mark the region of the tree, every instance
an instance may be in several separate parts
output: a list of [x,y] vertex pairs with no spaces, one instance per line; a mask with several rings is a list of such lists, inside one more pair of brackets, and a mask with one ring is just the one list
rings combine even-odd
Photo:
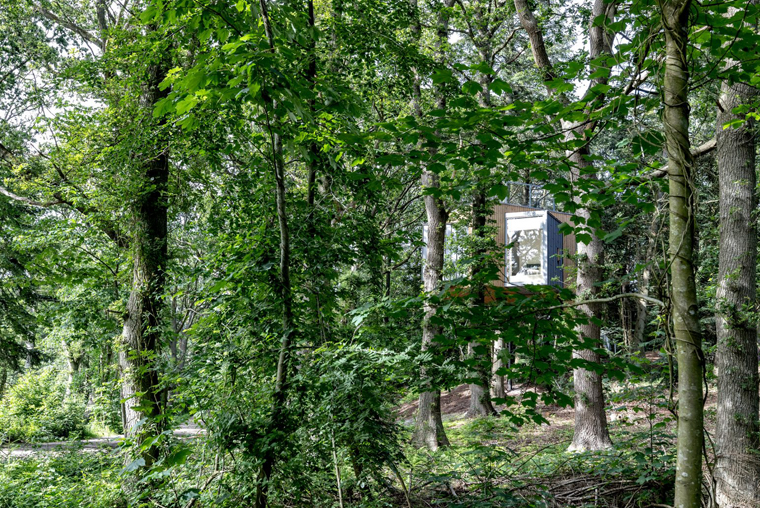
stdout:
[[663,84],[663,120],[668,161],[669,201],[669,256],[671,276],[670,293],[673,310],[673,337],[676,344],[678,368],[678,413],[677,454],[674,505],[685,508],[698,508],[701,504],[703,431],[703,392],[702,388],[704,359],[702,348],[702,334],[698,316],[699,305],[697,300],[694,259],[695,208],[694,163],[690,149],[689,128],[689,70],[687,58],[689,24],[691,0],[660,0],[658,4],[664,26],[666,58]]
[[[424,190],[424,201],[428,224],[427,258],[424,270],[424,291],[428,296],[424,304],[424,315],[422,323],[422,353],[434,347],[436,336],[441,335],[442,329],[435,321],[434,317],[438,310],[438,305],[434,300],[433,293],[440,289],[444,262],[446,227],[449,215],[444,202],[436,190],[440,188],[439,175],[431,168],[424,168],[422,174],[422,183]],[[422,367],[421,372],[423,390],[420,394],[415,430],[412,440],[419,447],[425,446],[432,450],[449,445],[442,423],[440,389],[432,386],[432,379]],[[441,58],[444,46],[448,43],[449,13],[445,10],[454,6],[454,0],[445,0],[442,11],[437,14],[435,45],[438,58]],[[413,89],[413,109],[420,120],[422,113],[420,82],[421,76],[415,75]],[[446,101],[444,93],[439,89],[436,104],[438,110],[446,110]],[[419,39],[420,27],[418,19],[413,27],[414,36]],[[416,0],[411,0],[415,16],[419,16],[419,10]],[[434,156],[436,152],[434,147],[428,151]]]
[[720,232],[718,285],[716,293],[716,327],[718,347],[715,360],[718,378],[718,392],[716,434],[716,500],[721,507],[760,505],[760,459],[755,455],[760,448],[760,427],[758,423],[760,404],[758,393],[757,326],[751,316],[756,300],[757,229],[754,215],[757,203],[756,194],[755,158],[756,146],[754,124],[751,120],[743,121],[745,116],[734,112],[743,105],[751,104],[757,96],[756,90],[747,84],[722,82],[718,104],[717,125],[717,163],[719,174]]
[[[574,437],[569,450],[597,450],[610,448],[612,444],[608,433],[601,374],[594,370],[579,368],[573,370],[575,396],[575,418]],[[580,298],[593,300],[596,296],[602,279],[603,243],[591,227],[586,235],[589,239],[578,242],[576,292]],[[567,156],[571,165],[572,179],[578,185],[580,180],[596,180],[596,174],[588,169],[593,167],[590,156],[588,133],[593,132],[596,125],[585,120],[579,123],[563,121],[562,126],[566,133],[566,140],[569,146]],[[543,35],[533,14],[525,0],[515,0],[515,6],[522,25],[530,39],[534,59],[544,78],[549,93],[555,96],[555,100],[568,104],[567,97],[555,93],[552,83],[556,76],[546,48]],[[589,55],[592,61],[604,53],[611,54],[612,36],[606,27],[609,20],[614,19],[615,3],[606,3],[602,0],[595,0],[589,29],[590,51]],[[578,333],[594,344],[599,344],[600,338],[599,320],[602,308],[599,303],[589,303],[579,307],[587,317],[587,322],[578,325]],[[588,226],[592,215],[587,206],[583,206],[582,198],[578,196],[576,215]],[[599,363],[601,357],[592,348],[574,352],[577,357],[590,362]],[[586,94],[592,97],[586,107],[596,107],[603,97]],[[604,83],[607,78],[601,77],[596,82]]]

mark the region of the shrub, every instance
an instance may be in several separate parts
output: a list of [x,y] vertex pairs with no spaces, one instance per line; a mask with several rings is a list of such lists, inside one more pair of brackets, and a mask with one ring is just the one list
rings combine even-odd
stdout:
[[83,400],[75,397],[64,398],[64,385],[58,381],[56,374],[52,369],[45,369],[40,371],[30,372],[21,377],[14,386],[9,389],[0,406],[0,439],[12,441],[45,441],[79,437],[84,433],[85,417],[85,405]]
[[118,457],[102,453],[83,453],[77,449],[59,454],[47,454],[19,460],[12,459],[0,465],[0,507],[5,508],[127,508],[120,486],[120,472],[123,466]]

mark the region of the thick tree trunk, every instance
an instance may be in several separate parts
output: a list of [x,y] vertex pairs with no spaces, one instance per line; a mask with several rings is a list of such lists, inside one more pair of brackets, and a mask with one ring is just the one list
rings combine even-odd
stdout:
[[746,123],[737,128],[731,127],[724,130],[723,125],[745,115],[735,115],[731,110],[741,105],[752,103],[757,95],[755,89],[743,84],[730,85],[723,82],[719,104],[717,132],[717,155],[720,191],[720,236],[718,285],[716,295],[716,326],[718,345],[716,360],[718,375],[718,390],[716,440],[716,500],[721,508],[760,506],[760,441],[758,384],[757,331],[756,324],[749,313],[754,312],[756,303],[757,232],[754,214],[756,206],[755,187],[755,134],[752,123]]
[[664,110],[663,119],[668,157],[670,225],[669,240],[669,254],[671,266],[671,298],[673,309],[674,340],[676,344],[678,368],[678,410],[677,455],[674,505],[680,508],[699,508],[701,503],[702,458],[703,444],[703,356],[701,347],[702,337],[699,321],[693,255],[695,224],[693,185],[693,160],[690,152],[688,91],[689,77],[687,58],[688,24],[690,0],[680,0],[661,4],[666,43],[666,55],[664,85]]
[[[424,291],[428,295],[439,289],[444,263],[445,233],[448,213],[441,199],[427,193],[424,197],[428,228],[427,258],[423,278]],[[441,446],[448,446],[449,442],[444,430],[442,422],[440,390],[433,387],[425,368],[421,368],[421,377],[423,390],[420,394],[415,430],[411,439],[415,446],[428,448],[434,450]],[[434,345],[435,336],[442,333],[442,328],[431,321],[439,307],[427,299],[423,306],[422,340],[421,349],[423,353]],[[448,13],[439,15],[436,38],[436,49],[439,54],[448,40]],[[418,117],[422,118],[421,92],[419,75],[415,69],[413,88],[413,110]],[[434,189],[440,187],[438,175],[425,169],[422,174],[422,188]],[[445,109],[447,103],[441,91],[436,102],[439,109]],[[414,37],[420,39],[420,25],[417,21],[412,27]],[[415,16],[419,16],[417,0],[409,0]],[[449,8],[453,5],[453,0],[445,0],[445,6]]]
[[[569,450],[579,451],[586,450],[601,450],[611,448],[612,444],[609,435],[605,410],[605,402],[601,374],[581,368],[573,371],[575,398],[575,418],[574,435]],[[604,258],[603,244],[593,230],[589,232],[592,240],[587,244],[579,243],[577,247],[577,259],[576,292],[580,299],[592,299],[596,297],[603,275],[602,269]],[[577,333],[599,345],[600,339],[600,326],[594,321],[602,319],[602,304],[586,304],[578,308],[589,318],[587,323],[576,326]],[[612,36],[603,25],[596,24],[592,22],[589,28],[590,58],[611,53]],[[597,179],[596,173],[586,174],[584,170],[593,164],[587,160],[590,154],[588,143],[572,153],[570,157],[574,181],[584,178]],[[602,0],[595,0],[592,9],[592,20],[605,14],[610,19],[614,19],[615,3],[606,3]],[[574,357],[597,363],[602,359],[592,349],[573,352]],[[585,136],[584,130],[590,128],[583,125],[579,128],[568,132],[568,136]],[[575,213],[587,220],[583,222],[587,224],[591,214],[587,208],[581,208]]]
[[[444,264],[445,232],[448,214],[439,198],[426,194],[424,200],[428,222],[427,258],[424,273],[424,292],[430,294],[439,289]],[[412,440],[415,445],[420,447],[426,446],[433,451],[440,446],[448,446],[449,442],[443,430],[440,402],[440,391],[431,385],[424,367],[421,371],[423,386],[428,385],[420,394],[416,425]],[[432,347],[436,336],[442,333],[442,328],[431,321],[439,307],[427,299],[423,305],[424,315],[422,326],[422,352],[426,351]],[[435,173],[424,171],[422,178],[424,188],[439,188],[438,177]]]
[[[468,357],[477,361],[469,377],[477,379],[477,382],[469,384],[470,392],[470,402],[466,417],[491,416],[498,414],[491,401],[490,390],[490,375],[491,369],[489,356],[487,352],[478,353],[477,349],[484,347],[477,342],[473,342],[468,345]],[[479,186],[473,194],[471,212],[471,224],[473,237],[477,237],[476,241],[484,239],[488,216],[487,203],[485,191]],[[481,261],[474,261],[471,270],[473,298],[471,305],[475,307],[485,305],[485,282],[477,280],[482,269]],[[475,257],[481,257],[487,252],[478,244],[473,253]],[[482,104],[486,105],[491,101],[483,100]]]
[[[475,367],[470,376],[477,378],[480,382],[468,384],[471,391],[469,407],[466,416],[471,418],[481,416],[493,416],[498,414],[492,403],[490,389],[489,390],[490,380],[490,369],[486,369],[482,362],[482,358],[480,358],[479,366]],[[471,358],[485,356],[479,355],[473,350],[479,343],[472,343],[468,345],[468,354]]]
[[[605,410],[605,401],[601,375],[594,371],[578,368],[573,371],[575,398],[575,420],[573,440],[568,449],[572,451],[598,450],[609,449],[612,445],[609,435]],[[601,240],[592,232],[589,244],[579,243],[577,247],[577,260],[576,292],[579,299],[593,299],[597,297],[599,287],[598,283],[603,280],[602,271],[604,250]],[[588,317],[587,323],[577,325],[576,330],[578,334],[596,344],[600,344],[600,326],[594,321],[601,318],[603,304],[595,303],[588,303],[577,308]],[[585,158],[588,154],[587,148],[572,153],[571,160],[574,165],[573,171],[578,179],[583,172],[582,169],[591,165]],[[573,356],[590,362],[599,363],[602,358],[592,350],[573,351]],[[587,220],[591,214],[584,207],[575,213]]]
[[[159,374],[155,364],[160,354],[164,286],[167,257],[167,233],[169,164],[166,146],[162,145],[162,136],[155,136],[153,146],[146,146],[144,156],[148,161],[143,164],[142,187],[134,199],[132,210],[132,233],[130,243],[132,262],[132,282],[122,334],[122,348],[119,354],[119,362],[123,375],[122,393],[124,433],[142,440],[144,433],[135,425],[144,417],[160,431],[161,424],[158,418],[163,411],[164,398],[159,386]],[[140,104],[148,122],[152,121],[152,114],[155,104],[167,95],[169,90],[160,90],[159,85],[164,78],[167,68],[164,61],[149,66]],[[157,458],[157,447],[150,447],[141,454],[148,466]]]
[[[584,369],[576,369],[574,373],[575,405],[575,431],[570,450],[597,450],[611,447],[606,418],[601,375]],[[576,288],[578,296],[583,299],[592,298],[597,293],[598,283],[602,280],[603,244],[592,230],[588,232],[593,236],[588,244],[580,243],[577,248],[578,262]],[[513,0],[521,23],[530,38],[534,60],[547,81],[554,78],[554,72],[546,50],[542,32],[526,0]],[[612,38],[604,26],[592,24],[589,28],[590,56],[593,59],[604,53],[611,53]],[[582,169],[590,167],[588,143],[569,153],[574,181],[583,178],[596,178],[595,174],[587,175]],[[603,15],[614,19],[615,4],[595,0],[592,9],[592,20]],[[578,326],[576,330],[581,335],[598,343],[600,338],[599,326],[590,320],[587,324]],[[585,136],[586,130],[594,130],[594,125],[583,124],[579,127],[563,121],[563,128],[567,129],[568,140]],[[590,318],[599,318],[601,314],[600,304],[586,304],[578,308]],[[574,351],[574,356],[593,362],[600,362],[599,355],[592,351]],[[586,220],[590,217],[589,209],[581,208],[575,213]],[[567,103],[569,99],[560,95],[557,99]],[[548,92],[556,95],[554,90],[547,84]]]

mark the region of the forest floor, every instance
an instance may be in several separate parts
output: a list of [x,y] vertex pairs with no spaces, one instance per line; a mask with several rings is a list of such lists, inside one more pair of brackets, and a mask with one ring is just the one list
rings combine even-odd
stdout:
[[[78,450],[84,452],[110,451],[119,446],[124,437],[121,435],[77,440],[35,443],[15,443],[0,447],[0,460],[10,458],[21,458],[34,456],[43,453],[51,453]],[[190,439],[206,431],[196,424],[191,424],[184,424],[174,430],[174,435],[181,439]]]
[[[567,453],[567,448],[573,439],[574,411],[572,407],[545,406],[539,401],[536,410],[548,423],[529,423],[515,429],[506,418],[467,418],[470,393],[468,384],[442,391],[441,401],[444,426],[453,446],[442,453],[444,460],[422,453],[411,459],[410,483],[427,504],[435,500],[448,502],[470,496],[492,499],[496,491],[500,491],[508,505],[516,495],[527,506],[533,504],[553,507],[582,506],[629,508],[635,506],[664,506],[670,500],[674,459],[676,420],[669,408],[669,394],[666,386],[640,381],[633,383],[610,382],[606,389],[607,404],[606,413],[614,448],[606,452]],[[411,433],[419,401],[408,396],[397,408],[398,422]],[[711,382],[705,406],[705,428],[710,436],[715,432],[716,389]],[[526,390],[542,392],[534,386],[517,385],[507,395],[519,400]],[[705,465],[705,478],[712,476]],[[448,482],[438,482],[437,478],[449,478]],[[712,448],[708,445],[707,453],[712,458]],[[520,408],[512,407],[511,411],[522,412]],[[417,481],[411,480],[413,468]],[[499,411],[508,408],[497,405]]]

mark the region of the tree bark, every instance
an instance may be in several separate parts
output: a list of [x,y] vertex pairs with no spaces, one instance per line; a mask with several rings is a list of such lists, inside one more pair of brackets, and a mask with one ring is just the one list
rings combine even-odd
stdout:
[[[277,366],[271,413],[265,434],[278,436],[264,453],[263,462],[258,482],[255,503],[255,508],[265,508],[268,501],[268,486],[277,457],[279,440],[283,438],[282,430],[285,426],[285,417],[287,398],[287,378],[292,342],[295,331],[292,290],[290,276],[290,259],[291,249],[286,197],[285,168],[282,140],[277,129],[270,125],[268,129],[271,137],[272,157],[271,164],[276,182],[275,197],[280,238],[280,281],[281,319],[282,333]],[[275,40],[266,0],[259,0],[260,13],[263,21],[270,51],[275,52]],[[269,115],[274,115],[277,108],[275,101],[268,98]],[[272,118],[269,122],[277,122],[277,118]]]
[[[660,223],[660,214],[657,210],[653,216],[649,228],[647,239],[647,245],[645,250],[639,254],[640,259],[645,265],[642,271],[640,280],[637,285],[638,292],[644,296],[649,296],[649,287],[652,271],[652,264],[654,259],[656,259],[656,240]],[[641,297],[636,300],[636,321],[634,333],[634,340],[637,350],[641,351],[642,345],[645,341],[646,337],[646,327],[648,319],[648,310],[647,301]],[[661,194],[659,190],[655,190],[655,195],[654,204],[658,206]]]
[[3,398],[6,386],[7,380],[7,369],[3,367],[4,368],[0,368],[0,401]]
[[[167,258],[167,236],[169,161],[166,146],[162,145],[163,136],[153,136],[154,145],[145,146],[145,156],[147,160],[142,168],[142,187],[133,202],[130,247],[132,258],[132,282],[122,334],[122,348],[119,354],[119,362],[123,375],[122,389],[124,434],[143,440],[145,433],[135,425],[144,417],[160,429],[161,423],[159,418],[164,408],[164,398],[159,386],[159,377],[155,362],[160,354],[164,283]],[[162,56],[160,61],[149,65],[140,101],[140,105],[147,122],[152,122],[152,114],[155,104],[168,95],[169,89],[160,90],[159,85],[166,75],[168,66]],[[148,467],[158,457],[158,451],[154,445],[141,453]]]
[[[469,384],[470,392],[469,408],[466,417],[491,416],[498,414],[491,401],[490,388],[490,359],[488,353],[478,353],[476,349],[483,346],[477,342],[471,342],[468,346],[468,357],[476,361],[470,376],[479,381]],[[477,237],[476,242],[484,238],[488,215],[486,195],[484,191],[479,185],[474,192],[471,210],[472,216],[472,236]],[[477,280],[482,269],[480,261],[474,261],[471,266],[471,289],[474,294],[471,306],[483,306],[485,302],[485,284],[481,281]],[[477,244],[473,256],[480,257],[487,253]]]
[[[428,222],[428,235],[427,258],[423,276],[423,285],[425,293],[429,295],[439,289],[444,263],[445,231],[448,213],[442,200],[430,194],[425,194],[423,198]],[[428,448],[433,450],[450,444],[444,430],[442,422],[440,390],[432,386],[432,381],[423,366],[421,373],[423,390],[420,394],[415,430],[411,439],[415,446]],[[442,333],[442,328],[431,321],[439,306],[427,299],[423,305],[422,340],[421,349],[424,353],[434,345],[435,336]],[[438,21],[436,43],[436,49],[439,54],[448,37],[448,14],[440,14]],[[413,110],[418,117],[422,117],[420,78],[419,73],[415,70],[413,86]],[[422,187],[428,189],[440,188],[439,176],[435,173],[426,169],[422,173]],[[441,91],[438,97],[438,109],[445,109],[447,103]],[[420,25],[418,20],[412,27],[414,37],[420,39]],[[409,0],[415,12],[415,17],[419,16],[417,0]],[[445,0],[446,7],[453,5],[453,0]],[[430,154],[434,155],[435,151],[431,149]]]
[[693,252],[695,225],[693,186],[693,159],[690,151],[688,90],[689,76],[687,57],[688,27],[690,0],[660,1],[665,34],[666,52],[664,84],[664,108],[663,119],[668,157],[670,230],[669,235],[669,255],[671,267],[671,298],[673,310],[673,324],[678,366],[678,410],[677,455],[674,506],[681,508],[699,508],[701,503],[702,458],[703,444],[703,356],[701,348],[702,334],[699,323]]
[[[478,361],[470,376],[480,381],[470,384],[470,402],[467,417],[498,415],[491,400],[491,389],[494,385],[491,378],[492,367],[492,358],[487,347],[485,353],[478,354],[476,350],[480,345],[476,342],[468,345],[468,356]],[[491,67],[494,63],[493,37],[504,21],[503,17],[492,15],[488,5],[481,1],[471,3],[473,23],[466,19],[467,33],[472,43],[477,48],[481,62]],[[482,241],[485,237],[490,208],[485,187],[478,177],[472,198],[471,215],[472,235]],[[471,273],[476,297],[470,305],[477,306],[485,305],[486,287],[484,281],[477,280],[482,270],[482,262],[476,260],[472,265]],[[492,108],[490,88],[494,75],[482,71],[478,76],[478,81],[482,88],[478,96],[480,107],[485,108]],[[486,248],[476,244],[474,256],[482,260],[487,253]],[[500,396],[504,397],[503,383],[504,379],[501,375],[495,383],[496,388],[501,387]],[[464,17],[470,17],[464,4],[460,2]]]
[[745,116],[732,113],[733,108],[754,102],[757,90],[740,83],[732,85],[723,82],[719,101],[717,129],[717,159],[719,174],[720,202],[720,233],[718,286],[716,293],[716,313],[718,390],[716,437],[716,500],[722,508],[760,506],[760,440],[758,383],[757,330],[755,323],[748,314],[754,311],[756,296],[757,233],[754,213],[756,206],[755,148],[754,125],[749,121],[738,127],[722,128],[725,123]]
[[[445,233],[448,214],[441,200],[433,195],[425,194],[424,201],[428,222],[427,258],[424,273],[424,292],[429,295],[439,289],[444,263]],[[440,390],[433,387],[425,368],[421,368],[421,377],[424,388],[420,395],[416,425],[412,440],[417,447],[426,446],[433,451],[440,446],[448,446],[449,442],[443,428],[440,401]],[[436,335],[440,335],[443,330],[431,320],[438,310],[438,305],[426,299],[423,306],[424,314],[422,326],[422,353],[433,347]],[[422,177],[423,188],[436,188],[440,186],[437,174],[424,170]]]
[[[601,373],[579,368],[573,371],[575,402],[574,436],[568,450],[573,451],[597,450],[610,449],[612,445],[608,430],[605,409],[605,401]],[[604,260],[603,244],[596,234],[591,233],[591,241],[587,244],[579,243],[577,247],[577,262],[576,291],[579,299],[594,299],[598,296],[599,282],[603,280],[602,268]],[[576,326],[577,333],[583,337],[591,340],[598,345],[600,341],[600,326],[594,321],[601,319],[603,307],[601,303],[589,303],[577,307],[587,318],[587,322]],[[573,153],[570,158],[573,165],[574,178],[583,178],[584,168],[592,165],[587,159],[589,154],[587,146]],[[600,364],[601,357],[593,350],[579,350],[573,352],[573,357]],[[582,208],[575,213],[588,221],[591,215],[588,209]],[[584,177],[596,178],[596,174]]]
[[81,357],[74,357],[71,353],[67,353],[67,362],[68,366],[67,379],[64,397],[65,399],[69,399],[71,395],[74,382],[77,374],[78,374],[81,361]]
[[[575,432],[569,450],[597,450],[610,448],[612,444],[608,434],[601,374],[583,369],[574,369],[575,407]],[[576,285],[576,292],[580,298],[594,298],[598,290],[598,283],[602,281],[603,245],[593,230],[589,232],[592,240],[587,244],[579,243],[577,249],[578,263]],[[547,81],[555,77],[551,62],[546,51],[543,36],[526,0],[514,0],[521,24],[529,36],[535,62]],[[606,3],[602,0],[595,0],[592,9],[592,20],[589,28],[590,58],[594,59],[603,53],[611,53],[612,38],[604,26],[592,23],[599,16],[604,15],[614,19],[615,3]],[[599,344],[600,328],[593,320],[601,317],[601,303],[581,305],[578,309],[589,317],[588,323],[577,326],[576,330],[581,335]],[[576,181],[582,178],[596,178],[595,174],[588,174],[584,169],[591,167],[589,147],[587,143],[568,154],[572,167],[572,178]],[[563,122],[568,141],[578,137],[584,138],[586,130],[594,130],[595,124],[576,126]],[[590,350],[573,352],[574,357],[597,363],[601,360],[598,354]],[[579,208],[575,214],[587,220],[591,215],[587,208]],[[565,96],[559,96],[558,101],[569,102]],[[547,85],[548,93],[555,94],[554,90]]]
[[504,375],[499,374],[498,372],[504,365],[503,354],[509,354],[509,350],[505,347],[505,343],[504,339],[500,337],[495,342],[493,346],[492,367],[491,390],[491,396],[494,398],[498,398],[502,399],[506,397],[507,393],[506,386],[507,383]]

